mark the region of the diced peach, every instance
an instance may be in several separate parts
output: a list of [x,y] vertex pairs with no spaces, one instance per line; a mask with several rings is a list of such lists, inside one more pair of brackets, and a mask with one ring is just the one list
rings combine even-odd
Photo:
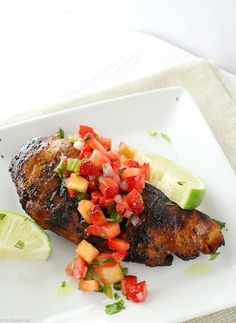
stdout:
[[120,282],[124,277],[123,275],[121,266],[118,264],[116,264],[112,266],[105,266],[105,264],[103,265],[98,265],[94,266],[94,270],[100,280],[105,284],[112,284],[118,282]]
[[65,186],[69,189],[79,192],[85,193],[87,191],[88,185],[88,181],[84,178],[75,174],[76,173],[72,173],[69,178],[68,177],[65,181]]
[[123,155],[128,158],[133,159],[136,151],[135,150],[135,149],[131,147],[124,142],[121,142],[118,149],[119,154]]
[[87,292],[92,291],[98,291],[99,289],[99,282],[96,280],[80,280],[79,283],[79,288],[82,290]]
[[91,200],[81,200],[78,204],[78,208],[77,208],[79,212],[86,222],[90,224],[92,223],[91,220],[89,213],[89,211],[93,208],[94,204]]
[[79,244],[76,250],[76,254],[77,254],[81,257],[88,263],[90,263],[98,256],[99,252],[94,246],[85,240],[82,240]]

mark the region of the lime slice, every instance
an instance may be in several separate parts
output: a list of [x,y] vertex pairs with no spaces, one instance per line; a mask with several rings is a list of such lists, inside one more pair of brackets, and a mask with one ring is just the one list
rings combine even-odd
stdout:
[[172,201],[178,204],[181,208],[186,209],[193,209],[200,205],[203,199],[206,189],[206,187],[202,180],[200,179],[188,170],[178,165],[174,162],[160,155],[154,153],[137,151],[135,154],[134,159],[140,162],[148,162],[150,166],[150,174],[149,183],[156,187],[161,191]]
[[0,258],[18,258],[25,259],[46,260],[50,257],[51,251],[51,244],[50,239],[46,232],[32,220],[25,216],[7,211],[0,210]]

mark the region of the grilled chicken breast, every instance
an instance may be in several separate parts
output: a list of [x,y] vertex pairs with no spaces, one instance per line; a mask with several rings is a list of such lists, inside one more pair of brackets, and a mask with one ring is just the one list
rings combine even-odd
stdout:
[[[78,244],[83,238],[90,241],[101,251],[108,251],[106,240],[95,236],[86,237],[86,230],[87,224],[77,210],[77,200],[70,197],[62,181],[54,170],[58,164],[62,155],[73,158],[78,158],[78,151],[67,141],[53,136],[34,138],[27,143],[13,156],[9,169],[23,208],[42,228],[50,230]],[[140,217],[142,221],[135,227],[130,223],[123,227],[121,236],[130,243],[131,247],[125,260],[144,264],[150,266],[156,266],[171,265],[173,258],[173,253],[184,260],[196,258],[201,253],[207,254],[216,252],[219,247],[224,244],[224,238],[217,223],[208,216],[196,210],[188,211],[182,209],[176,204],[172,202],[160,191],[147,183],[143,192],[145,208]]]

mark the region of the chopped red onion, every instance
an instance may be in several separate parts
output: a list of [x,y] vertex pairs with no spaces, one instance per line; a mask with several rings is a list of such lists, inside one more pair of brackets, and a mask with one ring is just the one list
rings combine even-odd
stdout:
[[104,163],[102,167],[103,169],[103,175],[106,176],[110,177],[113,176],[114,173],[113,170],[112,166],[108,163]]
[[75,142],[74,143],[73,145],[75,149],[80,150],[83,148],[84,144],[85,143],[79,140]]
[[137,215],[133,215],[130,221],[133,225],[133,226],[137,226],[140,222],[141,220]]
[[129,217],[134,213],[132,211],[128,210],[126,210],[123,215],[123,217],[127,218],[131,218]]
[[114,197],[114,201],[117,203],[121,203],[122,201],[122,196],[119,194],[118,194]]
[[127,180],[122,180],[119,184],[121,190],[126,191],[128,190],[128,184]]

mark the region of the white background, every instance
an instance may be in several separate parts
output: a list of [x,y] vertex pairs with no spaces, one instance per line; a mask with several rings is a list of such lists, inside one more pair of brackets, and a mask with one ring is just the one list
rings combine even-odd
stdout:
[[[0,0],[0,107],[3,115],[21,111],[27,108],[48,103],[69,92],[81,91],[85,86],[89,87],[90,81],[95,78],[96,73],[118,59],[120,54],[124,52],[126,48],[119,48],[119,42],[114,43],[116,31],[143,31],[159,37],[187,50],[196,55],[215,60],[219,66],[232,73],[236,74],[236,1],[232,0],[98,0],[72,1],[68,0],[26,1]],[[129,51],[133,44],[129,44]]]

